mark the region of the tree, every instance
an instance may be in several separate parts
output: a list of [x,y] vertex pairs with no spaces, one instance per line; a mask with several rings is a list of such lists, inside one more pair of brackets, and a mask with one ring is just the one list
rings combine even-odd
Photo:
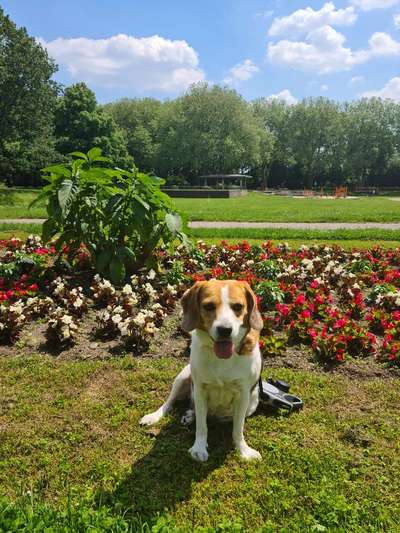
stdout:
[[24,183],[29,179],[32,184],[39,180],[38,169],[55,158],[52,124],[56,98],[59,88],[51,78],[56,71],[57,67],[44,48],[33,38],[28,35],[25,28],[18,28],[0,8],[0,169],[0,178],[9,184]]
[[311,188],[315,181],[321,185],[325,177],[334,167],[343,148],[342,116],[337,103],[324,98],[306,99],[299,103],[290,107],[287,119],[286,128],[287,133],[286,137],[287,147],[291,154],[304,178],[304,184],[307,188]]
[[95,95],[84,83],[78,83],[65,89],[64,94],[58,99],[55,116],[56,147],[60,153],[65,154],[75,151],[87,152],[93,146],[99,147],[103,152],[115,165],[123,167],[132,167],[133,160],[128,153],[124,134],[117,126],[111,116],[98,108]]
[[107,104],[102,108],[113,118],[116,123],[124,132],[127,144],[128,152],[134,159],[137,166],[147,172],[154,171],[155,167],[155,159],[159,142],[159,126],[161,110],[163,104],[159,101],[151,98],[137,99],[129,99],[125,98],[116,102]]
[[400,106],[391,100],[371,99],[365,99],[345,105],[346,126],[345,131],[346,151],[344,159],[346,173],[350,180],[365,185],[372,185],[371,180],[381,178],[393,165],[399,153],[398,148],[399,140],[398,117],[396,129],[396,119],[399,115]]
[[206,83],[193,86],[182,98],[164,104],[160,118],[160,142],[157,157],[157,166],[164,175],[182,175],[191,177],[211,173],[227,173],[243,171],[259,165],[261,145],[264,139],[265,132],[260,122],[255,117],[250,107],[236,91],[217,86],[209,87]]

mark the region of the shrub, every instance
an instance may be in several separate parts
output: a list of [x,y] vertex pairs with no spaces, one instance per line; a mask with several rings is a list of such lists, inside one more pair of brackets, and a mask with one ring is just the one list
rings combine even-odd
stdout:
[[275,304],[283,302],[284,295],[280,287],[279,283],[272,281],[265,281],[256,285],[255,290],[256,295],[261,299],[261,305],[266,309],[270,309],[274,308]]
[[127,274],[131,274],[141,267],[155,265],[154,250],[162,242],[168,246],[177,238],[185,241],[185,237],[181,230],[181,218],[174,211],[170,198],[160,190],[163,180],[134,170],[130,171],[107,167],[109,160],[102,156],[100,148],[93,148],[88,153],[74,152],[70,154],[75,158],[72,163],[51,166],[43,169],[43,177],[48,183],[37,198],[32,204],[46,200],[48,217],[43,226],[43,239],[46,243],[57,234],[56,248],[59,252],[67,245],[70,259],[78,255],[82,244],[86,247],[98,272],[116,283],[121,283]]

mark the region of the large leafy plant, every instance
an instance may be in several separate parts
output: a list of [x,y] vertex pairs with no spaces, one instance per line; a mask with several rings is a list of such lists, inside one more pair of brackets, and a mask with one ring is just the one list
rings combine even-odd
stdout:
[[103,156],[99,148],[93,148],[86,154],[79,152],[72,152],[73,161],[68,164],[53,165],[43,169],[43,178],[48,182],[34,203],[46,200],[48,217],[43,226],[42,235],[45,243],[57,235],[55,246],[59,252],[67,245],[71,259],[83,244],[89,252],[97,271],[105,277],[110,277],[114,283],[122,282],[126,275],[146,266],[155,266],[154,250],[161,243],[171,245],[177,238],[182,241],[185,237],[181,230],[181,219],[174,210],[170,198],[159,189],[164,180],[134,170],[130,171],[110,167],[110,161]]

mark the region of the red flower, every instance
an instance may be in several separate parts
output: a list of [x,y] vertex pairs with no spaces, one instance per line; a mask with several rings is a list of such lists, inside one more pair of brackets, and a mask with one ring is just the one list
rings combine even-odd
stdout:
[[294,303],[298,305],[303,305],[305,302],[305,295],[303,294],[299,294],[296,299]]

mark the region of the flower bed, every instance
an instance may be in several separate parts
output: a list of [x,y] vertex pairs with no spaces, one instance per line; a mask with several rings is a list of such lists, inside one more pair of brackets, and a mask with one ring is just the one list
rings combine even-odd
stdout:
[[133,276],[119,288],[92,272],[87,253],[83,248],[75,265],[66,263],[66,250],[58,257],[53,247],[43,247],[38,237],[30,236],[25,244],[17,239],[1,242],[0,287],[0,340],[4,343],[14,343],[30,321],[47,318],[46,342],[67,346],[74,342],[81,323],[89,309],[97,312],[94,333],[101,338],[117,338],[136,353],[144,352],[165,319],[173,310],[183,291],[195,281],[212,278],[246,280],[252,285],[258,297],[265,324],[260,344],[266,356],[282,354],[288,344],[306,344],[320,360],[339,364],[350,358],[371,357],[388,364],[400,366],[400,249],[384,250],[378,247],[370,250],[347,252],[336,246],[303,246],[295,250],[284,244],[275,246],[269,241],[260,246],[251,246],[245,242],[235,245],[223,242],[218,246],[208,246],[200,241],[192,251],[180,246],[172,255],[162,248],[158,252],[159,274],[152,270]]

